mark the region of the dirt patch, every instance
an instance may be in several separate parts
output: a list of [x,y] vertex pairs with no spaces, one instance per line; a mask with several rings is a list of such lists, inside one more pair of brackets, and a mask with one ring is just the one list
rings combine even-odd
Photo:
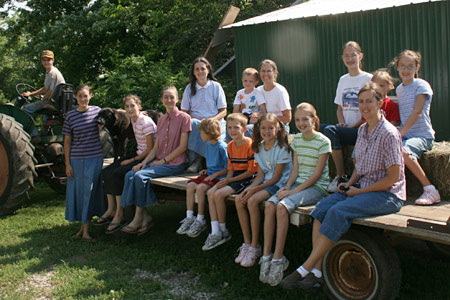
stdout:
[[32,275],[28,280],[24,282],[19,285],[18,289],[22,291],[31,291],[39,296],[35,297],[29,300],[51,300],[52,298],[50,297],[51,291],[53,288],[52,277],[54,273],[52,269],[50,272]]
[[[174,295],[184,299],[200,299],[204,300],[215,299],[217,298],[217,294],[212,292],[208,292],[198,291],[202,285],[199,276],[193,277],[187,272],[177,273],[171,270],[167,270],[159,273],[136,269],[135,272],[134,278],[143,279],[150,279],[162,283],[170,288],[169,292]],[[192,288],[196,286],[196,289]]]

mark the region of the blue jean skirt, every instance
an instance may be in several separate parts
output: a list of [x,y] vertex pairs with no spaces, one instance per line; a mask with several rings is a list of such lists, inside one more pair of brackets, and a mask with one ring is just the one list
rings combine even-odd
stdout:
[[105,210],[103,187],[101,179],[101,174],[103,161],[103,157],[94,157],[96,158],[84,159],[71,159],[70,163],[73,170],[74,178],[68,178],[66,193],[66,212],[65,217],[69,222],[80,221],[84,224],[91,220],[93,216],[99,216],[103,214]]

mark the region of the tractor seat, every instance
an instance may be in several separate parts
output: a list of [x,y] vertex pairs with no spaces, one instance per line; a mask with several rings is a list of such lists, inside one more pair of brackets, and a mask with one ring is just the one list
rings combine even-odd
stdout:
[[64,117],[66,113],[71,110],[74,103],[74,96],[73,85],[65,83],[60,83],[62,84],[57,85],[51,96],[51,103],[47,109],[47,104],[44,108],[44,110],[49,110],[50,114],[59,114]]

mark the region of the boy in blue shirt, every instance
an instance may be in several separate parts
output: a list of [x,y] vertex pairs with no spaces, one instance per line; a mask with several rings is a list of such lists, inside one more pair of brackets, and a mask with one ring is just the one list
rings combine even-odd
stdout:
[[[199,128],[202,140],[206,143],[206,161],[207,169],[202,170],[197,178],[190,180],[186,187],[186,207],[187,205],[186,217],[180,222],[181,224],[177,231],[178,234],[186,234],[190,237],[197,237],[202,231],[206,230],[206,225],[204,212],[205,210],[205,204],[206,192],[227,174],[227,164],[228,160],[227,149],[227,145],[224,141],[220,139],[221,135],[221,126],[219,121],[211,118],[208,118],[201,121]],[[198,206],[198,212],[197,217],[194,217],[194,210],[195,198],[197,198]]]

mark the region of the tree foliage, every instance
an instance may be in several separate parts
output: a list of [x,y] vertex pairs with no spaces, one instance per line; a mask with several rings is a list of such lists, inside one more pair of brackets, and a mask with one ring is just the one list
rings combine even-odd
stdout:
[[[4,24],[0,41],[0,51],[3,55],[3,61],[10,61],[0,67],[0,90],[6,98],[12,99],[15,95],[11,86],[15,80],[42,86],[44,70],[40,64],[39,54],[44,49],[52,49],[55,53],[55,65],[61,70],[67,81],[75,85],[82,83],[91,84],[94,88],[97,103],[103,106],[120,106],[122,97],[130,92],[141,97],[145,106],[150,107],[157,105],[162,85],[175,84],[181,92],[188,82],[190,63],[195,57],[202,55],[229,6],[234,5],[242,9],[237,20],[244,19],[289,5],[293,1],[257,0],[253,1],[235,0],[101,0],[94,1],[86,0],[30,0],[26,3],[31,10],[19,9],[14,18],[3,16]],[[221,52],[222,60],[231,55],[233,44],[229,43],[226,50]],[[235,92],[236,86],[230,86],[230,94]],[[223,82],[233,82],[225,77]],[[11,2],[3,0],[0,5]]]

